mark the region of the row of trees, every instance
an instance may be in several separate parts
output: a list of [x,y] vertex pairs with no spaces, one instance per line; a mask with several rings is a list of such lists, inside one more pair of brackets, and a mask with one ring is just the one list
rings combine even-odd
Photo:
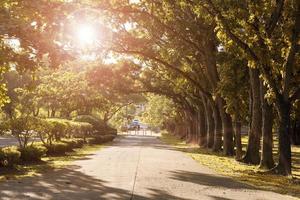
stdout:
[[[229,1],[209,0],[195,1],[191,0],[169,1],[152,1],[142,0],[136,3],[126,3],[98,5],[107,11],[116,31],[109,47],[113,53],[129,56],[134,59],[123,63],[119,70],[110,70],[122,85],[114,84],[108,85],[115,91],[123,91],[135,93],[142,92],[149,92],[165,96],[173,100],[176,106],[177,115],[169,126],[175,132],[186,137],[189,142],[197,142],[200,146],[210,148],[215,151],[220,151],[229,156],[235,155],[238,160],[252,164],[258,164],[277,173],[287,175],[291,175],[291,142],[299,144],[299,61],[300,2],[296,1]],[[273,133],[275,129],[278,134],[279,146],[279,158],[278,163],[274,168],[274,161],[272,152],[273,144]],[[243,155],[241,141],[241,125],[249,125],[249,137],[246,151]],[[95,76],[96,83],[104,82],[103,77]],[[298,126],[297,130],[291,131],[291,121]],[[123,85],[131,85],[126,90]],[[130,26],[123,25],[128,22]],[[99,73],[104,72],[100,68]]]

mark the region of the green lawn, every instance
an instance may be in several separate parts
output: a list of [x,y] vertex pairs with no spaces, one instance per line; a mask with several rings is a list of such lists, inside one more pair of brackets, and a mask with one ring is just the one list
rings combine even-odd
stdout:
[[[294,195],[292,196],[300,197],[300,160],[299,156],[300,152],[300,147],[293,146],[292,149],[293,155],[298,155],[293,157],[293,179],[281,176],[261,174],[261,170],[258,169],[257,166],[249,165],[238,162],[232,157],[228,157],[221,155],[223,154],[213,152],[209,150],[200,148],[194,145],[190,145],[178,139],[172,135],[163,132],[161,139],[162,141],[175,146],[179,150],[185,152],[195,160],[200,163],[212,169],[218,173],[231,177],[239,181],[248,183],[249,184],[262,189],[274,191],[284,194]],[[246,150],[247,137],[243,137],[243,149]],[[275,148],[277,146],[277,142],[275,140],[274,144]],[[277,154],[274,147],[275,158]]]
[[102,144],[104,145],[85,145],[81,148],[76,149],[72,152],[68,153],[64,156],[46,157],[42,158],[42,162],[22,165],[18,165],[15,169],[10,169],[0,168],[0,181],[3,181],[9,179],[15,179],[33,176],[46,172],[53,169],[63,167],[71,163],[72,161],[82,159],[105,146],[107,144]]

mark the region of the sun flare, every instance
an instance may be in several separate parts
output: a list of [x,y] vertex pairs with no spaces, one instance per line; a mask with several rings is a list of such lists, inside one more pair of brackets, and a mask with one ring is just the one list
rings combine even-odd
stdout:
[[97,35],[94,27],[90,25],[84,24],[77,26],[77,28],[76,35],[78,40],[81,45],[89,45],[94,44],[97,39]]

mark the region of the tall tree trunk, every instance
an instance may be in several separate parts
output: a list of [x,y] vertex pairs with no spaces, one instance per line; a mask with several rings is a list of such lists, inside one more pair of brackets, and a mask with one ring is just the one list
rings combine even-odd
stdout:
[[234,121],[235,137],[236,154],[236,159],[239,160],[242,158],[242,150],[241,135],[241,122],[235,119]]
[[233,134],[233,129],[231,116],[225,112],[225,103],[224,99],[216,97],[219,99],[217,99],[220,112],[221,119],[222,119],[223,137],[223,151],[224,155],[226,155],[230,156],[234,155],[234,151]]
[[252,103],[251,112],[252,110],[250,128],[248,135],[248,143],[245,155],[241,161],[251,164],[259,164],[260,160],[259,152],[262,122],[261,102],[260,97],[260,88],[259,71],[256,69],[249,69],[250,76],[250,80],[252,96]]
[[40,109],[40,108],[35,109],[37,110],[33,109],[33,116],[36,117],[39,115]]
[[300,145],[300,119],[297,118],[297,116],[300,116],[300,114],[296,114],[296,117],[291,124],[291,129],[290,127],[291,131],[291,138],[292,144],[296,145]]
[[287,102],[283,100],[281,100],[278,107],[277,106],[279,121],[279,128],[278,132],[279,142],[278,150],[279,154],[279,161],[277,165],[273,170],[277,173],[285,175],[291,175],[291,143],[289,134],[290,124],[290,113],[291,105]]
[[53,109],[51,109],[51,117],[54,118],[56,113],[57,112]]
[[199,146],[204,147],[205,147],[207,143],[206,130],[206,118],[204,108],[202,108],[198,115],[199,117]]
[[211,107],[207,101],[205,104],[206,118],[207,130],[206,128],[207,142],[207,146],[208,148],[212,148],[214,143],[214,131],[215,127],[212,108]]
[[221,151],[222,145],[222,122],[219,110],[217,106],[213,102],[211,105],[213,109],[214,125],[214,138],[213,151],[217,152]]
[[264,97],[266,90],[265,86],[261,83],[261,94],[262,114],[262,148],[261,153],[260,168],[269,169],[270,169],[274,167],[273,153],[273,137],[272,133],[273,121],[273,113],[272,108],[268,103]]
[[199,120],[197,113],[198,112],[193,111],[191,115],[191,119],[190,124],[192,136],[192,143],[197,144],[198,142],[198,136],[199,138],[198,133],[199,135],[197,128],[197,127],[199,123],[198,119]]
[[185,111],[185,116],[186,120],[185,118],[186,130],[186,142],[189,143],[192,141],[192,137],[191,124],[190,114],[189,111]]

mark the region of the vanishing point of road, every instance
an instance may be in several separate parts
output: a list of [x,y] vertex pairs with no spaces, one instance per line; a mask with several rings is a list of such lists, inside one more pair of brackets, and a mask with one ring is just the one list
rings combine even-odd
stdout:
[[247,199],[268,200],[282,199],[287,200],[295,198],[288,196],[279,194],[272,192],[260,190],[250,186],[219,175],[206,167],[199,164],[187,155],[163,143],[156,136],[152,136],[130,135],[132,136],[119,136],[111,145],[100,150],[85,158],[76,161],[67,167],[42,174],[36,177],[30,177],[18,180],[10,180],[0,183],[0,199],[3,200],[51,200],[144,200],[148,199],[159,200],[227,200],[243,200]]

